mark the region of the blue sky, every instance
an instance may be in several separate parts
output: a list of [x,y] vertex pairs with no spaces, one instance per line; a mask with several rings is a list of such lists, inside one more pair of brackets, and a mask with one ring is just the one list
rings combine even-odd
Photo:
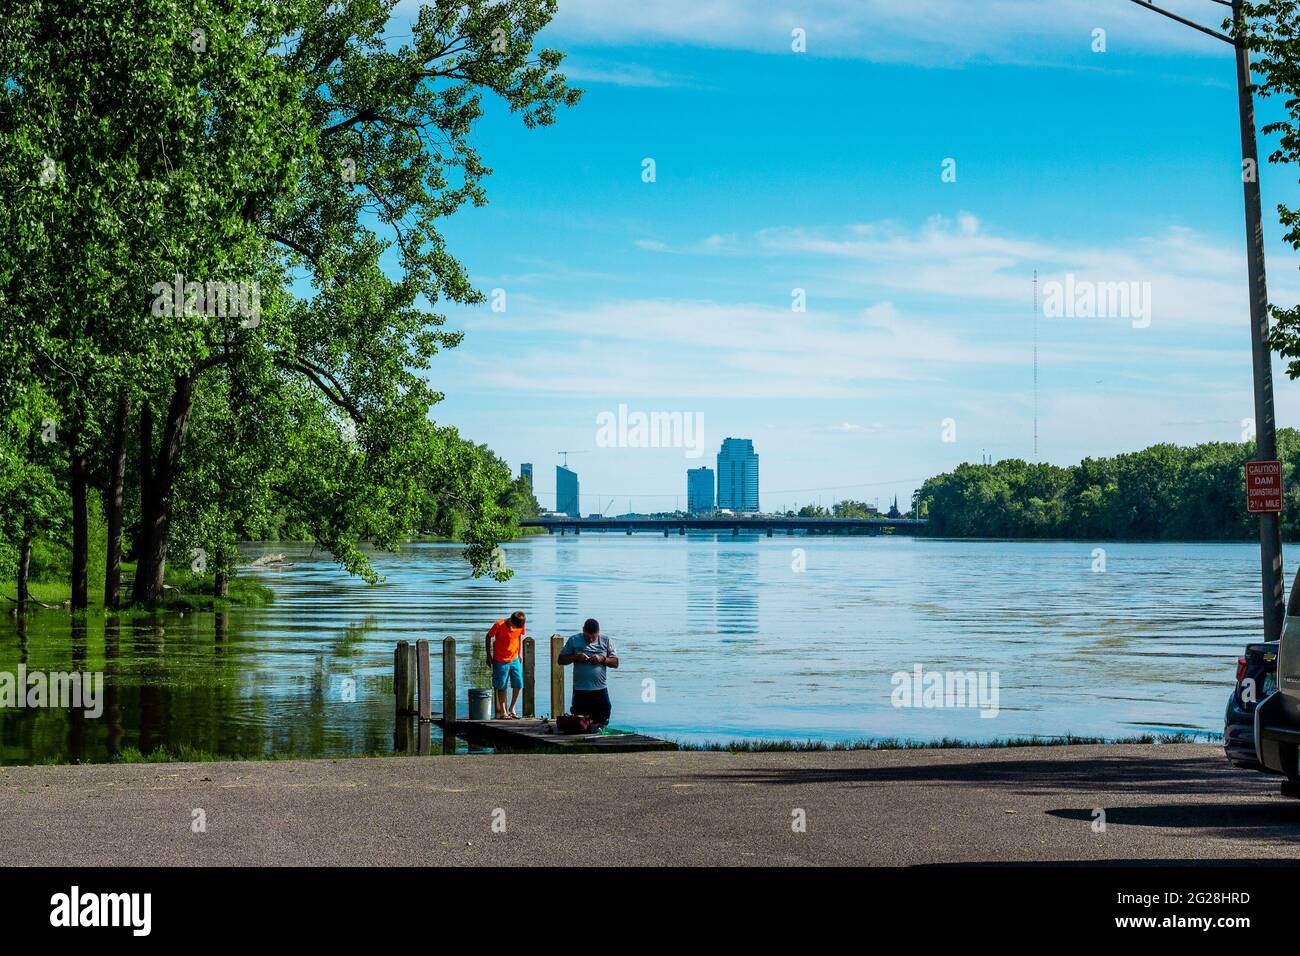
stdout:
[[[498,108],[480,123],[478,144],[491,167],[490,205],[449,219],[444,232],[482,290],[504,289],[507,310],[453,309],[450,324],[467,332],[464,345],[436,359],[431,379],[448,397],[434,414],[517,464],[534,462],[539,501],[553,507],[556,451],[575,449],[585,512],[651,511],[685,502],[686,468],[699,465],[680,449],[598,448],[597,415],[619,408],[702,415],[707,464],[725,436],[751,437],[761,457],[761,504],[766,510],[846,498],[905,501],[922,479],[983,456],[1033,458],[1032,279],[1150,283],[1150,326],[1120,318],[1039,318],[1039,459],[1064,464],[1166,441],[1238,440],[1252,411],[1237,114],[1231,49],[1123,0],[1005,0],[760,2],[756,0],[561,0],[561,13],[543,37],[569,54],[566,72],[587,94],[551,128],[531,131]],[[1277,202],[1297,203],[1294,171],[1267,165],[1262,173],[1272,301],[1287,305],[1300,299],[1296,253],[1278,241]],[[1300,425],[1300,391],[1275,365],[1279,423]],[[1208,0],[1186,0],[1173,7],[1214,24],[1224,9]],[[793,28],[806,30],[807,53],[791,51]],[[792,311],[792,289],[805,289],[807,312]],[[657,181],[642,182],[643,159],[655,160]],[[956,160],[956,182],[942,181],[944,160]],[[1105,30],[1106,52],[1093,52],[1096,28]],[[955,441],[942,441],[946,419],[955,423]],[[1261,103],[1261,124],[1278,110]]]

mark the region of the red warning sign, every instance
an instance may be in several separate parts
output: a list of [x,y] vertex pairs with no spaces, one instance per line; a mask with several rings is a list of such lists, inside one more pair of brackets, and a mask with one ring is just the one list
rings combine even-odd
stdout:
[[1280,513],[1282,509],[1283,488],[1282,483],[1282,463],[1275,461],[1248,461],[1245,466],[1246,476],[1246,487],[1248,511],[1252,513]]

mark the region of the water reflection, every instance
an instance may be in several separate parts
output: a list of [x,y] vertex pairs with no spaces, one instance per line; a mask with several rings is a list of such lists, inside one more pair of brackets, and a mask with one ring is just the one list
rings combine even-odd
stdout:
[[[758,629],[759,586],[759,550],[754,546],[755,542],[742,542],[737,544],[721,545],[718,549],[717,597],[715,621],[716,632],[725,636],[722,642],[727,643],[729,636],[756,634]],[[780,587],[779,580],[772,580],[767,586]]]
[[[458,712],[465,713],[467,689],[487,683],[483,636],[492,621],[522,608],[543,656],[551,633],[571,634],[591,615],[617,640],[623,665],[610,681],[617,726],[690,739],[773,736],[837,739],[867,736],[992,738],[1025,734],[1123,734],[1180,727],[1216,732],[1237,653],[1255,635],[1257,550],[1248,545],[1107,545],[1107,574],[1092,573],[1091,543],[946,542],[878,539],[619,535],[533,537],[505,546],[514,577],[504,584],[470,577],[455,545],[424,541],[378,561],[388,580],[377,588],[349,579],[311,548],[276,544],[293,565],[259,572],[278,594],[273,606],[208,614],[90,617],[77,623],[58,610],[0,619],[0,671],[97,672],[104,674],[104,709],[97,720],[79,710],[0,708],[0,763],[106,759],[162,748],[240,757],[438,751],[442,732],[395,723],[391,657],[396,640],[431,640],[433,680],[438,681],[442,637],[458,640]],[[891,675],[918,665],[999,673],[1002,699],[998,719],[984,721],[970,711],[901,709],[890,706]],[[546,657],[537,672],[539,711],[548,708]],[[792,546],[806,550],[802,572],[792,567]]]
[[716,548],[698,548],[688,550],[686,557],[686,620],[690,634],[705,634],[716,630],[719,584],[717,567],[718,553]]

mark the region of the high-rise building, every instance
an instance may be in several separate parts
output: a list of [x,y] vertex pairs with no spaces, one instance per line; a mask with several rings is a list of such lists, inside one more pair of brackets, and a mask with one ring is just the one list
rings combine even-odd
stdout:
[[563,466],[556,466],[556,511],[572,517],[580,517],[579,504],[579,482],[577,474]]
[[695,514],[705,514],[713,511],[715,507],[715,475],[714,470],[706,467],[688,469],[687,506],[688,513]]
[[520,476],[526,480],[530,488],[533,487],[533,465],[530,463],[522,463],[520,467]]
[[759,508],[759,456],[754,452],[752,440],[729,438],[724,439],[717,460],[717,508],[740,512],[757,512]]

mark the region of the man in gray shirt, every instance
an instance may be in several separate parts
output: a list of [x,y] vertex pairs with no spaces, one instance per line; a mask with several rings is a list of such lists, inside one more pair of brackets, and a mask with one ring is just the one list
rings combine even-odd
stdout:
[[557,659],[561,666],[572,664],[574,668],[574,686],[571,713],[589,717],[602,728],[609,723],[611,708],[607,687],[606,669],[620,666],[613,643],[608,637],[600,633],[600,626],[594,618],[584,622],[583,631],[568,638]]

